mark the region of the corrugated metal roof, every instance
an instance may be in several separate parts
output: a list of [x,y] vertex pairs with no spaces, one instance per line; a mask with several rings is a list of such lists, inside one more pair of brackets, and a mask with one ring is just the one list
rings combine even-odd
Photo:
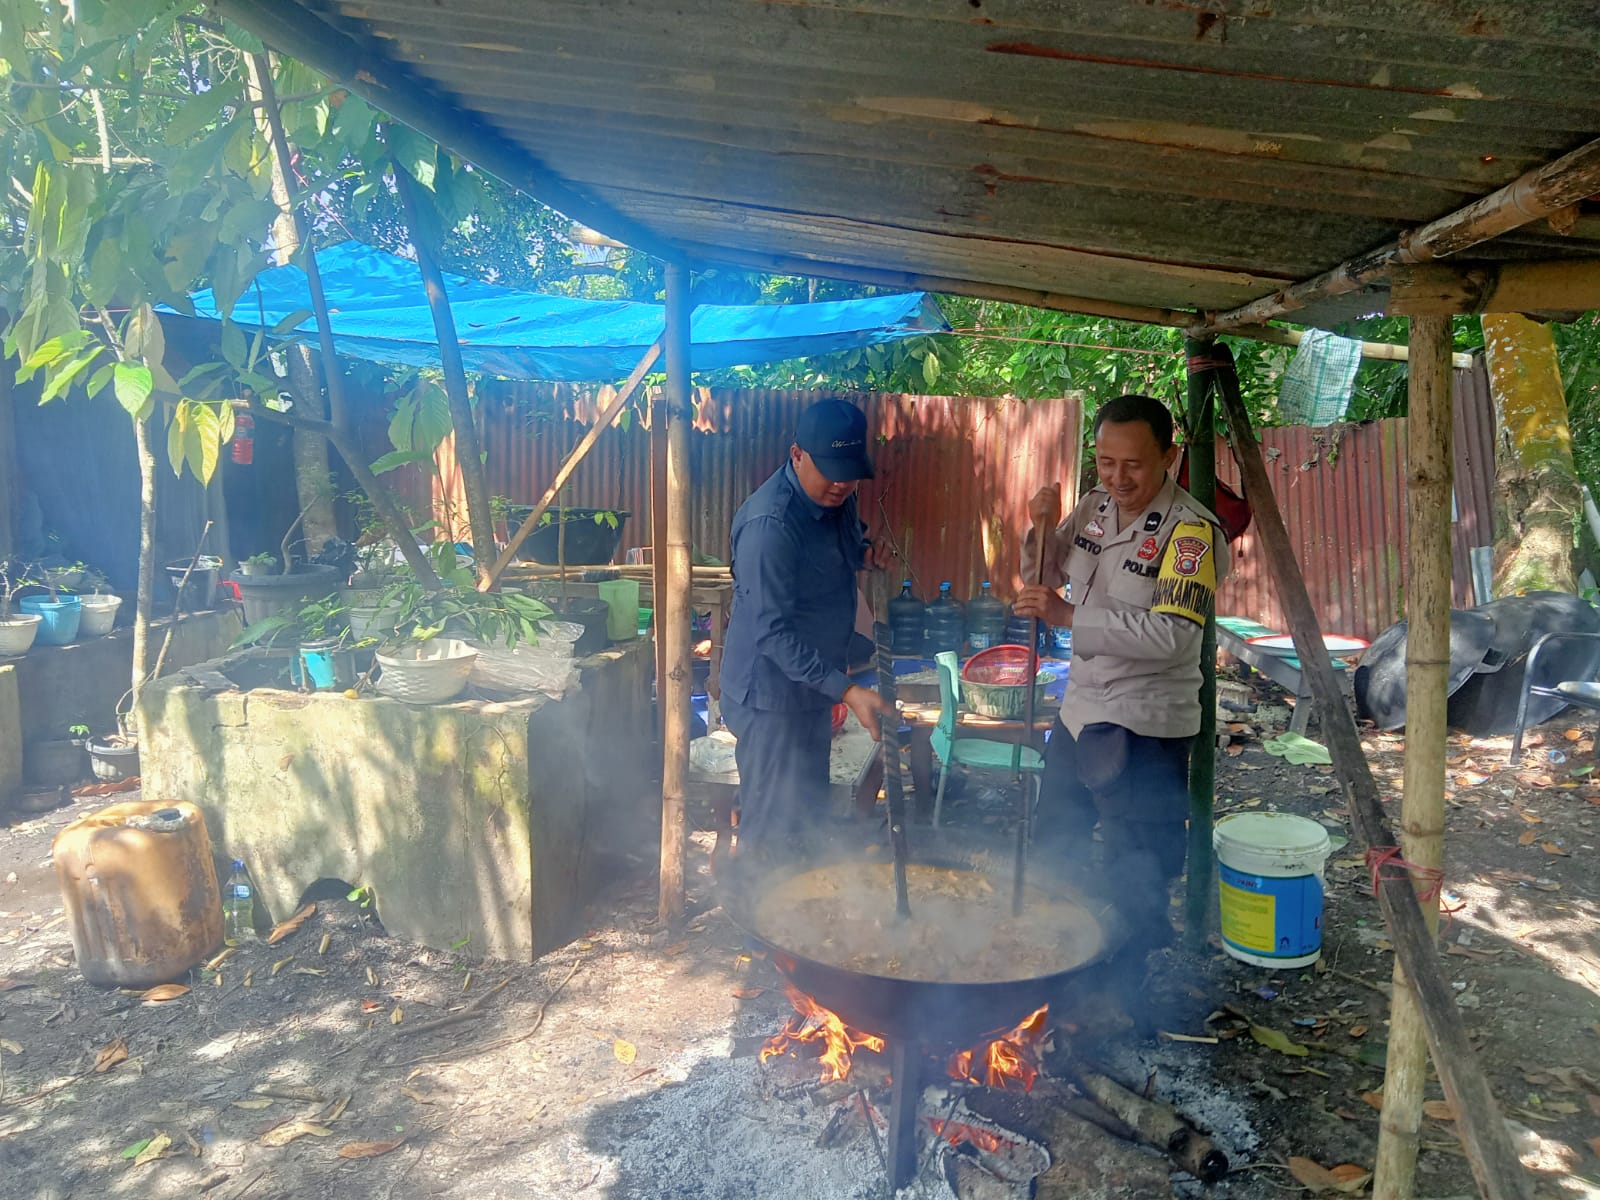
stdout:
[[[312,18],[352,37],[328,61],[399,64],[445,105],[500,134],[582,195],[665,241],[710,255],[772,254],[1169,308],[1225,309],[1309,276],[1486,193],[1600,133],[1600,63],[1590,0],[1528,0],[1502,8],[1448,0],[1178,0],[1174,2],[975,0],[930,5],[923,0],[707,0],[681,5],[645,0],[547,0],[523,6],[496,0],[223,0],[222,9],[271,37]],[[1492,255],[1595,254],[1600,245],[1588,221],[1563,240],[1541,226],[1493,243]],[[1300,315],[1323,322],[1382,302],[1368,293]],[[326,27],[304,52],[340,39]]]

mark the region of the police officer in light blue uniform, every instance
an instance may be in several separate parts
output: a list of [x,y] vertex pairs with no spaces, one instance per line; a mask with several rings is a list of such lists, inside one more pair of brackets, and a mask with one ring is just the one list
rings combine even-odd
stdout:
[[739,854],[747,866],[803,855],[827,812],[832,705],[843,701],[876,740],[879,735],[878,715],[890,709],[876,692],[850,682],[846,674],[855,627],[858,572],[869,565],[873,555],[854,500],[858,481],[874,477],[866,446],[866,421],[861,409],[840,400],[824,400],[809,407],[801,415],[788,461],[737,510],[731,532],[734,598],[723,654],[721,676],[722,718],[735,737],[740,786]]

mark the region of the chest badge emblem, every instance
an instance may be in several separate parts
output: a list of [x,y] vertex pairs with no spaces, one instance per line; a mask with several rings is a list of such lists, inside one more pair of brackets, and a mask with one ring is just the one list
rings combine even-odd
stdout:
[[1150,536],[1144,540],[1137,553],[1138,558],[1147,562],[1156,558],[1159,553],[1159,545],[1154,537]]
[[1097,517],[1091,520],[1085,528],[1085,534],[1090,537],[1095,538],[1102,538],[1105,533],[1105,529]]
[[1161,513],[1153,511],[1147,515],[1144,524],[1144,529],[1146,533],[1153,532],[1159,528],[1164,518]]

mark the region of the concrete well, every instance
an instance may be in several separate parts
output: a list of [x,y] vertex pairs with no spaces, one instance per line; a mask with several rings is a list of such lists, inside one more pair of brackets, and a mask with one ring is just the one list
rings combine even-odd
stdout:
[[[501,703],[474,700],[427,706],[333,693],[302,694],[279,689],[211,690],[187,677],[164,679],[146,689],[140,714],[145,797],[192,801],[204,811],[217,852],[246,861],[273,920],[286,918],[316,881],[333,879],[373,888],[385,928],[438,949],[465,943],[476,954],[525,962],[580,933],[582,905],[605,850],[617,848],[619,834],[641,844],[654,834],[659,794],[650,787],[652,654],[648,643],[636,641],[583,660],[582,688],[559,701],[538,695]],[[227,671],[227,660],[203,666]]]
[[[0,804],[24,782],[23,760],[28,743],[68,738],[71,726],[82,724],[98,735],[116,732],[115,708],[130,688],[132,667],[132,628],[120,626],[109,635],[60,646],[35,645],[25,656],[0,660]],[[171,671],[220,656],[242,629],[238,614],[231,609],[186,615],[176,626],[163,671]],[[150,630],[152,665],[169,628],[169,620],[152,621]]]

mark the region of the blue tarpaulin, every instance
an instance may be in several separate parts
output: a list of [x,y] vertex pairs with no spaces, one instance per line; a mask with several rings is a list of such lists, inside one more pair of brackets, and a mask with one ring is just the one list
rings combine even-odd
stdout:
[[[445,280],[466,369],[505,377],[565,381],[607,381],[627,375],[664,329],[664,306],[649,303],[593,301],[529,293],[446,274]],[[703,370],[814,356],[950,329],[932,296],[916,292],[864,299],[787,305],[696,306],[691,317],[692,369]],[[338,352],[373,361],[435,367],[440,363],[433,323],[417,263],[352,240],[318,252],[317,261],[330,312]],[[301,267],[288,265],[264,270],[234,307],[233,320],[245,329],[272,329],[292,313],[311,310],[308,281]],[[196,317],[220,320],[213,294],[208,289],[191,295]],[[294,328],[315,341],[315,322],[309,318]]]

